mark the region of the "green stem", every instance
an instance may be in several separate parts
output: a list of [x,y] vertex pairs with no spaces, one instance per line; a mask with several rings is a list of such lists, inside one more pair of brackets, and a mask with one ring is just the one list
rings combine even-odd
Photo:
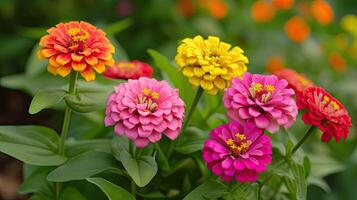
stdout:
[[160,146],[159,143],[154,143],[155,148],[158,152],[159,155],[157,156],[165,156],[165,155]]
[[171,169],[170,171],[166,172],[165,171],[162,175],[164,176],[162,177],[167,177],[173,174],[177,171],[186,166],[187,165],[189,165],[192,161],[192,159],[190,158],[186,158],[185,160],[177,162]]
[[143,148],[137,148],[136,151],[135,156],[136,158],[140,158],[141,154],[143,150]]
[[[65,110],[65,113],[62,127],[59,144],[58,149],[59,154],[63,156],[64,156],[65,152],[65,143],[67,138],[71,115],[72,109],[67,106]],[[76,82],[78,74],[78,72],[72,72],[70,78],[69,86],[68,90],[68,94],[73,95],[75,95],[76,91]],[[56,194],[56,198],[59,199],[60,195],[60,192],[62,183],[58,182],[55,183]]]
[[190,109],[188,114],[182,127],[182,130],[186,130],[185,129],[188,125],[191,118],[196,108],[201,96],[202,96],[203,92],[203,89],[200,87],[199,87],[196,93],[196,95]]
[[132,180],[131,181],[131,192],[134,197],[136,197],[136,191],[137,187],[135,182]]
[[293,148],[291,155],[293,155],[309,137],[314,131],[316,128],[316,126],[310,126],[308,130],[306,132],[304,136]]

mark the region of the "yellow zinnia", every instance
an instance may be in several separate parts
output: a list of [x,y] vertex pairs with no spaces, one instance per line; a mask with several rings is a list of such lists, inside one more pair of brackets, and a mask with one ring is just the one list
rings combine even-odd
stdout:
[[192,39],[188,38],[183,40],[177,49],[177,54],[175,59],[180,69],[182,69],[184,75],[188,77],[190,83],[194,86],[200,86],[210,94],[215,95],[219,91],[224,89],[230,86],[232,78],[241,76],[247,69],[246,65],[248,62],[248,58],[243,55],[243,50],[238,46],[231,48],[230,44],[220,41],[219,37],[209,36],[206,40],[201,36],[197,36]]

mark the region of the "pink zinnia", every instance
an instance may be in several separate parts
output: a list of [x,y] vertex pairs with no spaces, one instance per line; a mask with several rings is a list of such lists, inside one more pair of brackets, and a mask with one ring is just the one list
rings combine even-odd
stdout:
[[108,97],[106,109],[105,126],[115,125],[115,131],[119,136],[124,135],[135,142],[136,146],[142,148],[146,146],[151,142],[152,143],[158,142],[163,134],[172,140],[176,139],[180,131],[182,125],[182,121],[184,117],[184,103],[180,98],[177,89],[172,89],[166,81],[159,81],[144,77],[135,80],[131,80],[116,87],[114,93]]
[[258,180],[258,174],[266,169],[266,165],[271,163],[272,159],[271,156],[272,152],[271,147],[270,138],[263,134],[263,130],[256,128],[253,123],[248,123],[242,125],[236,121],[231,121],[230,123],[222,125],[212,130],[210,134],[210,138],[205,143],[203,149],[203,157],[207,164],[208,168],[212,170],[213,173],[221,177],[222,180],[227,181],[231,181],[235,177],[236,180],[240,182],[252,182]]
[[280,80],[274,75],[264,75],[245,73],[242,78],[243,79],[236,78],[232,80],[232,86],[225,90],[223,99],[224,105],[228,110],[227,114],[230,118],[244,123],[248,121],[255,123],[258,128],[267,130],[272,133],[278,132],[280,126],[288,128],[295,122],[297,114],[297,107],[295,102],[292,97],[294,94],[294,90],[287,88],[288,84],[287,80]]

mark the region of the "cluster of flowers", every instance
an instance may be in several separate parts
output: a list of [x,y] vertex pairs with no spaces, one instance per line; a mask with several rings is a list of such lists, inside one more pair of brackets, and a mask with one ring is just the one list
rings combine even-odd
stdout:
[[[223,102],[227,110],[227,114],[231,121],[212,130],[209,139],[205,142],[202,153],[209,169],[226,181],[235,180],[243,182],[256,180],[260,172],[264,171],[271,160],[272,153],[270,139],[264,132],[276,133],[280,127],[289,128],[295,121],[299,109],[306,110],[302,117],[303,122],[319,127],[323,132],[322,141],[330,141],[333,137],[338,141],[347,137],[351,123],[347,112],[341,103],[321,88],[315,86],[303,76],[291,70],[281,71],[275,75],[248,74],[246,65],[248,61],[241,48],[222,42],[219,38],[210,36],[207,40],[200,36],[184,39],[177,50],[176,62],[191,84],[214,95],[220,91],[224,91]],[[159,141],[163,134],[172,140],[176,139],[181,131],[182,124],[184,117],[185,104],[179,96],[178,90],[173,88],[165,81],[159,81],[153,78],[149,78],[152,74],[152,69],[144,63],[136,61],[120,63],[104,73],[105,77],[128,79],[128,81],[117,86],[108,99],[106,109],[105,126],[114,126],[115,132],[120,136],[124,135],[135,143],[137,147],[142,148]],[[94,71],[101,73],[105,71],[105,66],[114,64],[112,57],[114,48],[105,36],[104,32],[85,22],[59,23],[56,27],[48,30],[49,35],[44,36],[41,40],[39,53],[40,57],[49,59],[48,71],[53,74],[64,76],[68,75],[72,70],[80,72],[83,78],[88,81],[95,78]],[[296,94],[296,101],[292,97]]]
[[[303,42],[309,37],[310,33],[310,28],[306,21],[310,16],[319,23],[323,25],[329,24],[333,21],[334,17],[334,13],[329,3],[325,0],[314,0],[310,3],[302,2],[297,2],[296,7],[298,15],[290,18],[286,23],[284,28],[287,35],[292,41],[297,42]],[[291,9],[294,5],[294,0],[258,0],[252,5],[251,12],[252,17],[254,21],[261,23],[270,21],[274,18],[276,10],[287,10]]]

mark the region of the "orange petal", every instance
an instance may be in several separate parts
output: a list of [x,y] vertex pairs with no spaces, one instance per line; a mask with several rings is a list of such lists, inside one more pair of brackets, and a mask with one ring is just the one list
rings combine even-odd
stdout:
[[86,68],[87,64],[86,62],[82,61],[78,62],[74,61],[72,61],[72,68],[76,71],[80,71],[80,72],[84,70]]
[[47,67],[48,72],[54,75],[57,75],[57,67],[55,67],[49,64]]
[[96,64],[98,65],[93,65],[92,67],[96,72],[100,74],[104,72],[105,70],[105,64],[100,62],[101,63]]
[[81,76],[87,81],[91,81],[95,79],[95,73],[92,69],[92,68],[88,66],[86,69],[81,72]]
[[56,57],[58,56],[52,56],[51,58],[50,56],[49,62],[50,66],[51,64],[52,66],[57,68],[61,66],[60,64],[56,62]]
[[83,59],[84,56],[73,53],[71,55],[72,60],[79,62]]
[[64,77],[68,75],[71,71],[72,68],[69,66],[62,66],[58,68],[57,67],[57,72],[60,76]]
[[56,59],[56,62],[60,64],[61,65],[65,65],[71,61],[71,58],[70,54],[59,54]]
[[112,59],[108,61],[103,62],[106,64],[104,65],[110,66],[110,67],[114,65],[115,63],[114,59]]
[[37,53],[36,53],[38,58],[41,59],[46,59],[46,57],[42,55],[41,50],[38,50]]
[[85,49],[80,53],[86,56],[90,56],[92,52],[92,50],[88,48]]
[[98,64],[98,59],[96,57],[92,56],[89,56],[84,58],[87,63],[92,66]]
[[58,51],[57,51],[53,49],[44,48],[46,49],[42,49],[41,52],[42,56],[45,56],[43,57],[48,58],[54,55],[58,54]]
[[112,59],[112,54],[108,52],[109,53],[104,53],[99,55],[98,57],[99,59],[107,61]]
[[60,52],[64,53],[68,53],[70,51],[68,49],[60,45],[56,44],[54,45],[54,49]]

